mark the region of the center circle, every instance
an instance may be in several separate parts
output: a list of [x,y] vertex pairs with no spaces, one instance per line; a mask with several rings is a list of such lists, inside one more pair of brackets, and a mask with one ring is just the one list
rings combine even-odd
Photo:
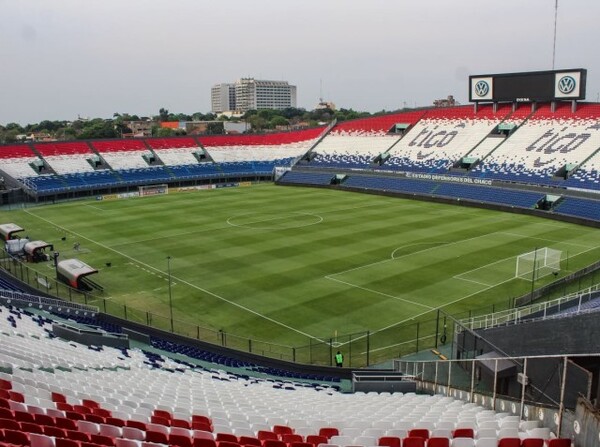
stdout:
[[294,212],[280,213],[254,212],[241,215],[233,216],[227,219],[227,224],[236,227],[260,230],[281,230],[301,228],[321,223],[324,219],[320,216],[315,214],[298,212]]

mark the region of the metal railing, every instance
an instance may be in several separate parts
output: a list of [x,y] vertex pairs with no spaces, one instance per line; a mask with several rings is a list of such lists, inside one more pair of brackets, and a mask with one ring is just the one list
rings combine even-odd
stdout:
[[459,320],[454,332],[459,333],[466,329],[472,330],[483,329],[522,322],[548,318],[563,310],[573,308],[581,309],[581,305],[592,300],[592,299],[600,297],[600,284],[596,284],[581,291],[553,300],[498,312]]
[[592,382],[592,374],[573,361],[580,357],[600,359],[600,353],[584,354],[511,357],[492,357],[469,359],[411,361],[399,359],[394,360],[394,371],[412,376],[418,383],[418,388],[423,391],[455,397],[497,411],[509,411],[525,419],[532,407],[550,408],[555,410],[548,423],[557,425],[557,435],[560,435],[561,423],[566,410],[573,411],[576,407],[579,396],[589,400],[591,396]]

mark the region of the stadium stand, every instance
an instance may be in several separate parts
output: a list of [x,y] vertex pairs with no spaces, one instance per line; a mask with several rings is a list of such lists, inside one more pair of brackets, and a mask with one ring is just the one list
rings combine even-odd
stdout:
[[64,174],[87,173],[95,171],[88,160],[94,154],[87,143],[79,142],[67,142],[65,143],[51,143],[35,144],[34,147],[57,174]]
[[187,137],[181,137],[179,138],[154,138],[145,140],[148,145],[161,160],[165,165],[172,166],[179,166],[192,165],[198,163],[198,162],[193,153],[201,149],[193,138]]
[[[564,182],[565,173],[561,175],[561,170],[567,172],[582,164],[600,148],[600,109],[594,104],[580,104],[577,112],[572,113],[568,104],[562,104],[555,112],[551,112],[549,104],[542,106],[499,147],[473,169],[471,175],[508,181],[544,184],[550,185]],[[586,171],[582,170],[579,179],[583,179],[583,183],[587,183]]]
[[390,150],[390,157],[380,168],[385,170],[444,173],[458,161],[486,139],[487,135],[510,113],[506,107],[499,109],[495,114],[490,107],[485,107],[475,113],[472,107],[467,106],[453,108],[430,110],[424,116],[408,133],[401,141]]
[[403,130],[413,126],[423,114],[423,112],[404,113],[387,115],[366,119],[353,120],[340,123],[333,127],[331,131],[316,147],[310,160],[309,166],[314,167],[345,168],[367,168],[380,155],[386,152],[400,140],[402,134],[396,134],[396,126],[401,125]]
[[52,334],[53,319],[48,314],[38,315],[13,307],[0,306],[0,361],[5,372],[0,372],[0,442],[32,447],[53,446],[87,447],[104,445],[111,447],[153,447],[162,444],[183,447],[235,447],[245,445],[268,447],[316,447],[320,445],[386,446],[411,445],[411,439],[445,439],[446,444],[478,445],[483,434],[497,442],[509,434],[522,441],[529,439],[555,440],[554,434],[534,420],[527,424],[517,416],[496,412],[446,396],[393,393],[365,393],[343,394],[330,387],[238,375],[215,369],[207,369],[154,352],[83,345],[59,339]]
[[0,147],[0,158],[2,162],[0,169],[13,178],[18,179],[28,177],[32,177],[38,174],[32,165],[36,160],[40,160],[32,150],[29,145],[9,145]]

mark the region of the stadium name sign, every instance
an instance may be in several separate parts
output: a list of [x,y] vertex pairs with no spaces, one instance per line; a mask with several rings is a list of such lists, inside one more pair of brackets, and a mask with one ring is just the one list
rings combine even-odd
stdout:
[[446,182],[468,184],[474,184],[492,186],[492,181],[490,180],[474,178],[457,176],[450,176],[435,174],[431,174],[413,173],[407,172],[406,175],[407,178]]

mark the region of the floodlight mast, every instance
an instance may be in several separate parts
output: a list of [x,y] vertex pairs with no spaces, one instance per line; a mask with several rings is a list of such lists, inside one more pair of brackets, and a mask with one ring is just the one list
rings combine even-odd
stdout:
[[558,4],[558,0],[555,0],[555,7],[554,26],[553,45],[552,64],[552,68],[554,71],[555,67],[555,59],[556,45],[557,25],[557,20]]
[[169,302],[170,316],[170,320],[171,332],[174,332],[173,308],[172,305],[172,288],[171,271],[170,264],[171,256],[167,256],[168,280],[168,286]]

